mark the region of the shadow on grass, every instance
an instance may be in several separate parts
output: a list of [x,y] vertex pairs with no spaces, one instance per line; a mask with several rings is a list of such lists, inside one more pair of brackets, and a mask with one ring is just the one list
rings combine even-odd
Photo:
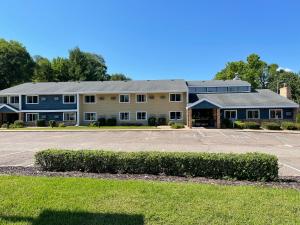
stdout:
[[0,215],[0,220],[3,220],[7,222],[24,222],[31,223],[31,225],[144,225],[144,217],[141,215],[118,214],[102,213],[77,212],[71,211],[61,211],[45,210],[36,218],[31,217],[9,216],[4,216]]

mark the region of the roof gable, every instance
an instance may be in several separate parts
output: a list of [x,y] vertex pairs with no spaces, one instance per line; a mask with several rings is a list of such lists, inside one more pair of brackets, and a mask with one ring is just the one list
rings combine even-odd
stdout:
[[4,104],[2,105],[0,105],[0,112],[3,113],[15,113],[20,112],[18,110],[8,105]]

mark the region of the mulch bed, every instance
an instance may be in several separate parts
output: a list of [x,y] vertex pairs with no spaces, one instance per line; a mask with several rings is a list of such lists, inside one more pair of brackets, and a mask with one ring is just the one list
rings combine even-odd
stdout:
[[280,177],[278,181],[274,182],[262,182],[244,181],[213,179],[201,177],[185,177],[171,176],[159,175],[137,174],[127,174],[91,173],[86,173],[74,171],[75,172],[54,172],[44,171],[37,167],[23,167],[17,166],[15,167],[10,166],[6,167],[0,167],[0,175],[14,175],[33,176],[56,177],[84,177],[102,179],[134,180],[160,181],[169,182],[191,182],[195,183],[216,184],[237,186],[241,185],[258,186],[264,186],[284,188],[291,188],[295,189],[300,190],[300,176],[286,177]]

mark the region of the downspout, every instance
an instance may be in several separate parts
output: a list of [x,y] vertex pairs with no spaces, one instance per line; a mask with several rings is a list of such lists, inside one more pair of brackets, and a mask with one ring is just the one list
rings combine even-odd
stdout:
[[77,115],[76,113],[77,117],[76,126],[79,126],[80,122],[80,101],[79,94],[78,92],[76,97],[77,103]]

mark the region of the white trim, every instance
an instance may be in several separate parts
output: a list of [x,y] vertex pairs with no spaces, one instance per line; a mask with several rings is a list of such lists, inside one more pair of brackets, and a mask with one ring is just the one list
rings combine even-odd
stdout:
[[[39,113],[27,113],[26,112],[25,117],[26,122],[37,122],[35,121],[39,120]],[[27,117],[29,114],[36,115],[37,115],[37,120],[32,121],[28,121]]]
[[[26,101],[26,104],[39,104],[39,95],[26,95],[25,97]],[[37,103],[28,103],[28,97],[35,97],[36,96],[37,98]]]
[[252,109],[259,108],[269,108],[273,109],[284,108],[298,108],[298,106],[282,106],[278,105],[274,106],[275,105],[271,106],[254,106],[248,105],[250,106],[231,106],[221,107],[224,109],[229,109],[233,108],[240,109],[244,109],[248,108]]
[[[77,99],[76,96],[77,95],[62,95],[63,100],[63,104],[76,104]],[[74,102],[65,102],[65,96],[69,96],[70,98],[70,96],[74,96]]]
[[[123,112],[119,112],[119,120],[122,121],[130,121],[130,112],[128,111],[121,111]],[[128,119],[126,120],[122,120],[120,115],[122,114],[120,113],[128,113]]]
[[22,95],[19,95],[19,110],[22,110]]
[[[90,94],[92,95],[87,94],[85,95],[83,95],[83,104],[96,104],[97,103],[97,99],[95,94]],[[95,100],[95,102],[88,102],[84,101],[86,100],[85,97],[87,96],[94,96]]]
[[[273,108],[275,109],[269,109],[269,119],[271,120],[275,119],[273,120],[282,119],[283,119],[283,109]],[[281,112],[281,118],[271,118],[271,110],[280,110]]]
[[[139,121],[147,121],[148,117],[147,112],[145,111],[136,111],[136,120]],[[138,119],[137,114],[139,113],[145,113],[146,114],[145,119]]]
[[[120,103],[124,104],[122,103],[126,104],[130,103],[131,98],[130,100],[130,94],[119,94],[119,104]],[[121,95],[127,95],[128,97],[128,102],[122,102],[120,101],[121,99]]]
[[[70,122],[75,122],[77,117],[76,112],[63,112],[63,121]],[[65,120],[65,114],[68,113],[75,113],[75,120]]]
[[76,97],[77,103],[77,115],[76,113],[77,117],[76,126],[79,126],[80,122],[80,96],[78,93]]
[[[183,96],[182,93],[176,92],[172,93],[169,93],[169,102],[176,103],[183,102],[183,98],[182,100]],[[180,96],[180,101],[171,101],[171,95],[173,94],[179,94]]]
[[5,97],[6,99],[6,103],[0,103],[1,104],[9,104],[9,96],[7,95],[2,95],[0,96],[1,98]]
[[225,114],[226,116],[226,112],[233,112],[234,111],[236,115],[234,119],[234,120],[237,120],[237,110],[232,109],[230,110],[224,110],[224,119],[232,119],[234,118],[226,118]]
[[[169,111],[169,120],[174,121],[183,121],[183,111]],[[180,112],[181,114],[181,118],[179,119],[171,119],[171,114],[172,112],[176,112],[174,113]]]
[[222,106],[211,101],[206,98],[201,98],[203,99],[200,99],[190,105],[186,107],[187,109],[192,107],[198,104],[204,102],[202,101],[206,101],[220,108],[224,108]]
[[[11,104],[15,105],[20,103],[20,99],[18,95],[11,95],[6,97],[8,97],[8,103]],[[12,97],[15,97],[13,98],[18,97],[19,101],[18,103],[12,103],[11,100]]]
[[[260,109],[246,109],[246,119],[249,120],[253,120],[260,119]],[[248,112],[251,111],[258,111],[258,118],[248,118]]]
[[64,110],[64,109],[62,110],[20,110],[19,112],[29,113],[32,112],[76,112],[76,109],[68,109]]
[[[92,122],[97,121],[97,112],[84,112],[83,115],[83,121],[90,122]],[[85,116],[87,113],[94,114],[96,115],[96,116],[95,120],[86,120]]]
[[21,111],[19,111],[10,106],[6,104],[4,104],[0,106],[0,109],[4,108],[5,107],[6,107],[11,110],[17,113]]
[[[135,102],[138,104],[147,103],[148,99],[148,97],[146,93],[139,93],[135,94]],[[138,102],[137,99],[138,94],[139,95],[144,95],[145,97],[145,101],[143,102]]]

